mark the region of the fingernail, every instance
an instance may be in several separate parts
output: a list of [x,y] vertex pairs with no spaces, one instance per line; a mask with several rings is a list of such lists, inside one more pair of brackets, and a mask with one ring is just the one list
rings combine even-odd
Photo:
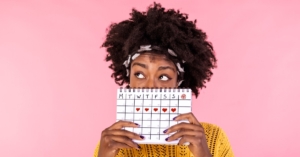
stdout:
[[139,124],[135,123],[135,125],[140,126]]
[[165,133],[169,130],[167,129],[162,132]]
[[178,117],[177,116],[172,119],[174,120]]
[[167,141],[168,141],[169,137],[164,140]]
[[145,137],[142,135],[140,135],[140,138],[144,139]]

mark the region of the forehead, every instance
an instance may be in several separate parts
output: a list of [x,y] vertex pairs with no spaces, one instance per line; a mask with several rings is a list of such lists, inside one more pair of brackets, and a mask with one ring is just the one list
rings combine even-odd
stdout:
[[159,63],[171,65],[174,65],[174,63],[168,58],[164,55],[161,54],[151,53],[146,52],[148,53],[144,53],[137,57],[133,62],[139,62],[148,63],[152,63],[156,64],[155,63],[159,64]]

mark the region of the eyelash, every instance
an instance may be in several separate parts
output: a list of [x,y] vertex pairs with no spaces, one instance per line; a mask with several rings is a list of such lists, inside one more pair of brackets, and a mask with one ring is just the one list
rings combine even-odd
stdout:
[[[144,74],[140,72],[137,72],[133,74],[138,78],[138,75],[141,74],[144,76]],[[140,79],[140,78],[139,77],[139,79]]]
[[173,78],[171,78],[167,75],[163,74],[165,75],[161,75],[159,78],[163,77],[163,76],[167,77],[168,80],[161,80],[164,81],[169,81]]
[[[160,80],[163,76],[167,77],[168,80],[161,80],[164,81],[170,81],[172,78],[165,74],[159,76]],[[143,73],[139,72],[134,73],[134,74],[138,79],[142,79],[140,78],[138,78],[139,73],[140,74],[144,76],[145,77]]]

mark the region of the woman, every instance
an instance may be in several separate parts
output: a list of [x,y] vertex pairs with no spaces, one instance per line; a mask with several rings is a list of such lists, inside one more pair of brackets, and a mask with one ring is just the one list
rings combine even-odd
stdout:
[[[145,87],[146,88],[190,88],[195,96],[198,97],[199,93],[198,89],[205,86],[206,81],[209,81],[212,75],[211,69],[215,68],[216,60],[212,45],[206,39],[206,34],[195,26],[196,22],[188,21],[188,16],[177,11],[173,10],[166,10],[159,4],[154,3],[146,12],[140,12],[133,9],[130,19],[117,23],[111,25],[103,46],[107,48],[108,54],[105,61],[112,61],[110,67],[113,71],[112,77],[114,77],[116,83],[120,85],[127,84],[131,88]],[[172,156],[188,157],[192,156],[197,157],[208,157],[212,156],[223,157],[223,156],[230,157],[233,155],[230,145],[226,136],[222,129],[213,124],[205,123],[200,123],[192,113],[186,113],[175,117],[174,120],[187,120],[191,123],[180,123],[169,128],[163,132],[167,134],[177,132],[165,140],[172,141],[180,138],[178,145],[138,145],[131,140],[143,140],[144,136],[133,133],[122,129],[124,127],[139,127],[138,124],[126,121],[120,121],[113,124],[102,132],[100,143],[96,149],[94,157],[135,156]]]

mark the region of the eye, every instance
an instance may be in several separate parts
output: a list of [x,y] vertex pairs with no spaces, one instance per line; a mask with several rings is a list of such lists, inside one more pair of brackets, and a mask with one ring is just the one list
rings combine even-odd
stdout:
[[137,73],[133,74],[138,78],[141,79],[145,78],[143,74],[141,73]]
[[169,77],[165,75],[162,75],[158,78],[163,81],[167,81],[171,79]]

